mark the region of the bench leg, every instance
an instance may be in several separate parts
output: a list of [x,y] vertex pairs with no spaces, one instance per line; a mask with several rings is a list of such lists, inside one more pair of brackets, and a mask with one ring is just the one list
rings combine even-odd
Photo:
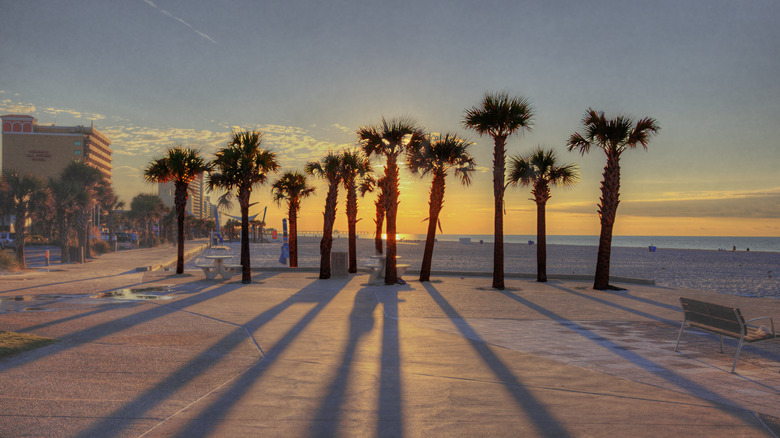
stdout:
[[207,279],[212,280],[216,278],[217,273],[215,269],[203,268],[202,268]]
[[680,341],[681,335],[684,329],[685,325],[685,321],[683,321],[680,330],[678,334],[677,341],[675,347],[673,351],[676,352],[677,352],[679,343]]
[[731,372],[733,374],[735,371],[735,369],[739,355],[740,355],[741,349],[743,345],[743,340],[744,339],[740,338],[739,344],[738,344]]

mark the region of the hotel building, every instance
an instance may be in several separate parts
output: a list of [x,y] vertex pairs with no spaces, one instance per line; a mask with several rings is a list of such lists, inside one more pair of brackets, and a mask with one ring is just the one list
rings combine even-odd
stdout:
[[111,143],[109,139],[93,127],[73,126],[37,125],[37,118],[27,115],[5,115],[0,117],[2,121],[2,170],[16,169],[20,174],[29,173],[45,179],[49,177],[55,178],[59,176],[64,168],[73,161],[82,161],[98,169],[108,181],[111,181],[112,172]]

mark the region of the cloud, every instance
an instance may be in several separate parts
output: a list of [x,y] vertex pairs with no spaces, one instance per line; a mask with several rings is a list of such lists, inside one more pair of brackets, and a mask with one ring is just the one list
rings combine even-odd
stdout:
[[36,112],[36,106],[29,103],[15,102],[10,99],[4,99],[0,101],[0,113],[5,114],[32,114]]
[[160,128],[142,127],[131,125],[113,125],[100,128],[101,132],[111,140],[114,155],[138,156],[151,157],[162,153],[169,147],[177,144],[181,144],[198,149],[207,154],[215,152],[218,148],[225,144],[229,136],[228,132],[182,128]]
[[[650,217],[670,217],[753,218],[775,218],[780,217],[780,187],[747,191],[712,191],[690,192],[669,192],[656,199],[644,200],[621,200],[618,211],[618,215],[624,215]],[[595,199],[593,203],[581,203],[557,205],[553,203],[548,204],[548,211],[556,211],[574,213],[588,213],[595,214],[597,210]]]
[[149,0],[142,0],[147,4],[161,12],[163,14],[175,20],[184,25],[198,35],[206,39],[215,44],[216,44],[216,41],[206,34],[198,30],[181,18],[174,15],[168,11],[164,9],[159,8],[156,4]]
[[41,109],[41,113],[49,114],[54,116],[61,115],[66,115],[75,118],[79,119],[83,118],[89,120],[102,120],[106,118],[104,116],[96,113],[84,113],[76,110],[64,108],[56,108],[48,107],[50,108]]

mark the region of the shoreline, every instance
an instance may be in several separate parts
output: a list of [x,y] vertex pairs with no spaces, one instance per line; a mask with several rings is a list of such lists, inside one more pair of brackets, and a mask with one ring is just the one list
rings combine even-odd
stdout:
[[[616,280],[620,277],[655,281],[656,286],[705,290],[743,296],[763,296],[780,298],[780,253],[753,251],[730,251],[658,248],[653,253],[646,248],[612,247],[610,277]],[[443,271],[457,273],[477,272],[491,274],[493,270],[493,243],[468,243],[437,241],[434,248],[432,271]],[[593,276],[598,246],[547,244],[547,276]],[[536,245],[505,243],[505,274],[515,274],[534,279],[536,270]],[[284,267],[278,262],[281,251],[281,240],[269,243],[250,243],[252,266],[260,268]],[[320,261],[319,249],[320,237],[305,236],[298,239],[299,268],[318,268]],[[398,241],[397,250],[400,262],[411,265],[409,271],[419,271],[424,247],[424,241]],[[358,238],[357,243],[358,268],[364,266],[370,256],[374,255],[374,239]],[[332,252],[348,252],[348,238],[336,237],[333,242]],[[208,250],[189,261],[186,269],[196,269],[195,264],[208,263],[203,257],[213,250]],[[237,258],[239,251],[239,242],[225,243],[229,254]],[[407,279],[415,278],[407,275]]]

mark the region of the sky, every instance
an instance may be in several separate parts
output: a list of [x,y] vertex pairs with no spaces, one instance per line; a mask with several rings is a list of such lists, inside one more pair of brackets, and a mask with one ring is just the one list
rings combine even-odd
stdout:
[[[356,129],[391,117],[410,116],[433,133],[454,133],[474,143],[469,150],[478,165],[470,186],[462,188],[453,176],[448,179],[441,221],[444,234],[493,234],[492,139],[462,127],[465,110],[478,105],[485,93],[503,91],[530,99],[535,113],[532,130],[508,139],[508,155],[527,154],[537,147],[555,148],[560,164],[578,163],[582,178],[573,188],[554,188],[546,210],[548,235],[596,235],[600,231],[597,210],[605,155],[597,149],[586,155],[565,150],[568,137],[581,129],[582,117],[590,107],[608,116],[654,117],[662,128],[646,148],[628,151],[621,157],[621,201],[615,228],[615,235],[780,236],[780,3],[774,0],[604,1],[532,1],[510,0],[451,1],[141,0],[0,0],[0,114],[30,114],[41,124],[93,125],[112,140],[114,189],[127,204],[139,193],[156,193],[156,186],[142,182],[143,167],[175,143],[197,148],[210,159],[235,130],[261,130],[264,146],[277,154],[282,170],[301,170],[305,163],[356,145]],[[399,214],[399,233],[425,233],[430,179],[421,179],[402,169]],[[506,195],[505,234],[536,234],[536,210],[528,187],[508,187]],[[319,194],[302,202],[299,230],[321,230],[326,185],[314,180]],[[279,229],[287,208],[273,204],[269,184],[254,189],[252,215],[268,206],[267,225]],[[373,231],[373,196],[361,200],[359,230]],[[336,229],[346,230],[344,190],[340,192]],[[382,160],[376,160],[375,170],[382,172]]]

